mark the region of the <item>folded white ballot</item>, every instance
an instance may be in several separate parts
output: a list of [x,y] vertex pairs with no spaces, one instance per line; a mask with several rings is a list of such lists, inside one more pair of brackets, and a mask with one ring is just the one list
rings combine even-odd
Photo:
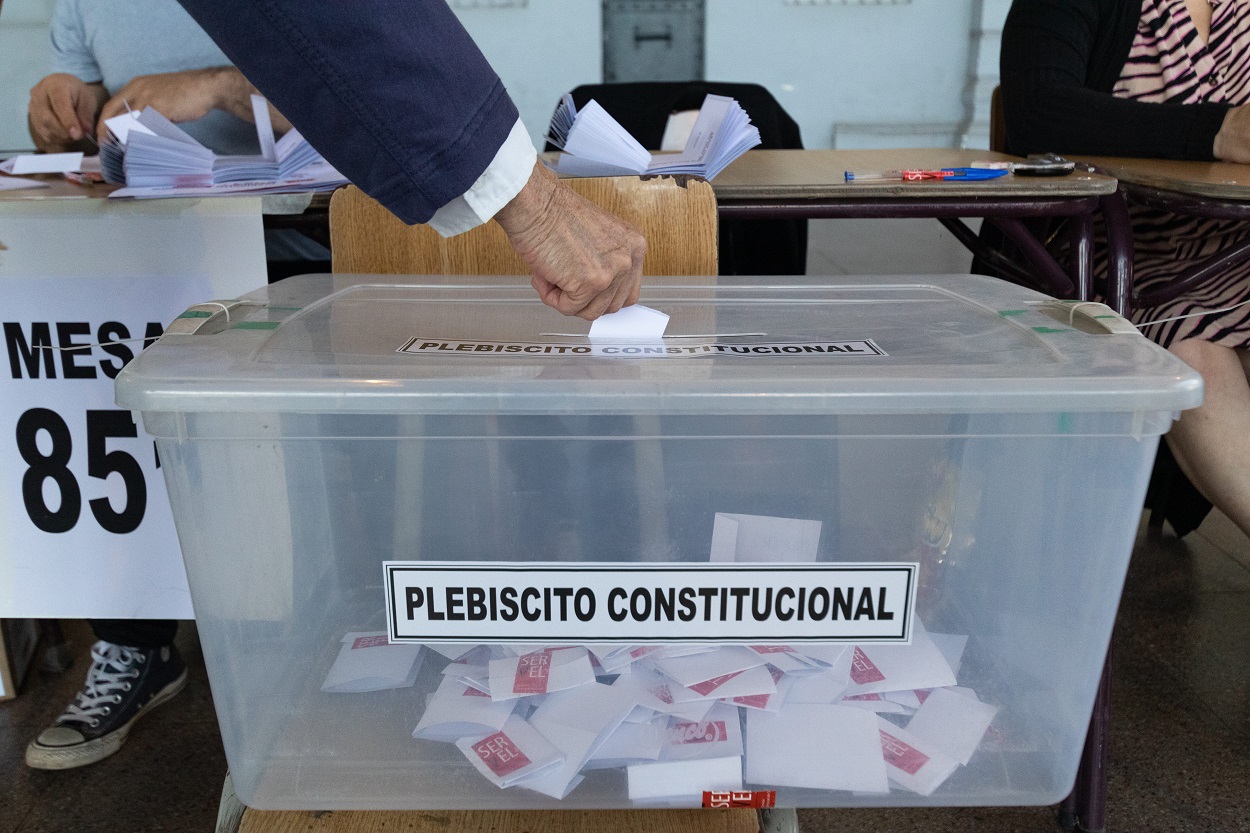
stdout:
[[877,693],[845,696],[837,701],[837,705],[879,713],[906,714],[910,713],[906,707],[898,703],[888,699],[884,695]]
[[79,171],[84,156],[83,152],[67,152],[63,153],[21,154],[0,162],[0,172],[12,175],[42,174],[75,172]]
[[546,695],[541,705],[529,716],[529,723],[558,749],[564,758],[564,763],[549,772],[525,782],[524,788],[561,799],[580,783],[579,772],[602,742],[618,728],[633,708],[632,698],[622,690],[598,683],[592,683],[578,688]]
[[476,665],[456,662],[448,664],[442,671],[443,675],[461,682],[489,696],[490,692],[489,679],[489,665]]
[[652,722],[640,723],[624,722],[594,750],[582,769],[587,770],[613,768],[639,763],[659,760],[668,739],[668,718]]
[[928,796],[949,777],[959,765],[957,761],[942,753],[936,746],[881,718],[877,718],[879,724],[880,744],[889,780],[923,796]]
[[558,750],[527,722],[513,714],[500,730],[485,736],[457,740],[456,745],[477,770],[499,787],[506,788],[535,777],[562,763],[563,759]]
[[785,645],[753,645],[747,647],[753,652],[759,655],[769,664],[787,673],[814,673],[824,670],[827,665],[805,655],[793,647]]
[[846,690],[849,680],[849,658],[844,667],[834,667],[819,673],[796,676],[790,680],[785,700],[785,704],[829,704],[839,701]]
[[717,703],[702,721],[686,721],[676,718],[670,718],[665,745],[660,760],[682,760],[707,759],[743,755],[743,744],[739,713],[735,707]]
[[923,703],[907,725],[907,731],[916,737],[933,744],[943,752],[961,764],[967,764],[977,748],[998,711],[997,707],[980,701],[973,692],[970,696],[952,689],[935,689],[927,695]]
[[766,666],[776,685],[776,692],[769,694],[743,695],[721,701],[737,706],[766,711],[775,712],[782,708],[797,677],[786,673],[771,664]]
[[472,643],[440,644],[434,643],[430,643],[426,646],[431,650],[453,661],[461,661],[466,655],[475,650],[481,648],[485,648],[488,654],[490,648]]
[[920,689],[918,690],[909,690],[893,692],[885,692],[881,696],[890,701],[904,707],[910,712],[913,712],[919,708],[923,700],[931,690],[929,689]]
[[716,701],[712,698],[706,698],[649,669],[638,669],[636,673],[619,678],[612,686],[629,693],[635,704],[659,713],[689,720],[701,720]]
[[452,742],[468,737],[480,737],[484,734],[502,729],[508,719],[512,715],[516,701],[494,701],[486,694],[451,677],[444,677],[435,693],[431,696],[422,717],[413,733],[413,738]]
[[856,645],[853,649],[850,674],[851,683],[847,691],[847,695],[952,686],[956,683],[955,676],[945,658],[918,621],[913,629],[911,645]]
[[605,314],[594,320],[591,325],[588,336],[592,340],[607,340],[611,339],[630,340],[641,340],[662,339],[670,316],[658,310],[637,303],[621,308],[618,312]]
[[765,665],[765,657],[754,651],[742,646],[726,646],[713,651],[677,657],[658,659],[654,660],[654,667],[683,686],[692,687],[697,684]]
[[706,790],[734,790],[742,788],[742,760],[739,756],[725,758],[638,764],[627,767],[628,799],[635,801],[674,798],[698,798]]
[[715,513],[710,555],[711,562],[814,562],[817,557],[822,522],[818,521],[719,512]]
[[489,663],[489,689],[492,699],[501,700],[558,691],[594,682],[595,676],[587,650],[579,647],[536,651],[519,656],[493,660]]
[[946,660],[953,674],[958,676],[961,665],[962,656],[968,639],[968,635],[938,633],[930,631],[928,634],[930,638]]
[[337,656],[321,687],[322,692],[341,693],[366,692],[412,686],[420,669],[423,655],[421,644],[389,644],[386,632],[353,632],[344,636]]
[[724,675],[689,686],[689,690],[705,697],[720,699],[776,693],[777,688],[773,678],[766,666],[761,665],[742,671]]
[[777,714],[754,711],[748,713],[746,719],[746,757],[745,780],[752,784],[875,793],[885,793],[889,790],[877,719],[873,713],[836,705],[806,704],[789,705]]

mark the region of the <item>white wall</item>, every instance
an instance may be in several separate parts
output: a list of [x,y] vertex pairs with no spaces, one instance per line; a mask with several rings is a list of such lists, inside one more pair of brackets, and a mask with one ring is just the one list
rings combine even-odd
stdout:
[[48,30],[53,0],[4,0],[0,11],[0,80],[0,147],[0,151],[9,150],[30,149],[33,145],[28,133],[26,116],[30,88],[48,72],[50,57]]
[[963,93],[970,73],[970,32],[976,0],[922,0],[888,5],[823,3],[797,4],[791,0],[713,0],[707,4],[707,78],[717,80],[758,82],[769,88],[799,124],[808,148],[957,146],[967,115]]
[[503,81],[520,112],[522,118],[539,150],[552,113],[561,95],[582,84],[602,81],[601,4],[596,0],[532,0],[510,3],[505,0],[453,0],[452,7]]

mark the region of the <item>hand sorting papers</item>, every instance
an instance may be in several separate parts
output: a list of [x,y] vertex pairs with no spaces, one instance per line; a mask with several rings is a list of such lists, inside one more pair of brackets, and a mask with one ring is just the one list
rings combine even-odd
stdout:
[[710,180],[741,154],[760,143],[760,135],[736,100],[725,96],[707,95],[683,151],[675,154],[651,154],[596,102],[591,99],[579,112],[570,95],[565,95],[552,121],[550,141],[564,151],[554,169],[561,174],[572,176],[604,176],[638,174],[694,174]]

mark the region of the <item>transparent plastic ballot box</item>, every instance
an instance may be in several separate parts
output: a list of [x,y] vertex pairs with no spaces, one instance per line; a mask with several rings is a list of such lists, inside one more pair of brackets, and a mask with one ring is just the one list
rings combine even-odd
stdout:
[[671,316],[662,339],[589,339],[587,323],[543,306],[524,278],[308,275],[189,310],[117,377],[116,395],[156,440],[180,540],[232,781],[245,803],[261,809],[607,808],[744,804],[792,806],[1052,805],[1071,790],[1158,440],[1181,410],[1200,404],[1201,378],[1104,306],[1059,301],[981,276],[646,279],[641,302]]

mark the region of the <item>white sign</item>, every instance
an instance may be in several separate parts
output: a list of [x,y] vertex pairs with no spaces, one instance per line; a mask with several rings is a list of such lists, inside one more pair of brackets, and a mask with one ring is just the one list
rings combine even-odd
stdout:
[[96,200],[0,201],[0,356],[0,617],[190,618],[194,614],[155,445],[131,413],[114,405],[113,379],[122,366],[190,304],[234,296],[264,284],[263,236],[258,199],[168,203],[158,208]]
[[917,563],[827,563],[806,565],[586,563],[576,565],[547,563],[383,562],[391,641],[429,642],[540,643],[635,642],[793,643],[806,642],[907,643],[910,639]]
[[809,342],[730,343],[691,339],[669,338],[661,342],[640,343],[631,341],[582,343],[475,341],[414,337],[407,342],[396,352],[421,355],[533,358],[537,356],[592,356],[616,358],[681,358],[727,356],[742,357],[864,357],[889,355],[870,340],[840,340]]

